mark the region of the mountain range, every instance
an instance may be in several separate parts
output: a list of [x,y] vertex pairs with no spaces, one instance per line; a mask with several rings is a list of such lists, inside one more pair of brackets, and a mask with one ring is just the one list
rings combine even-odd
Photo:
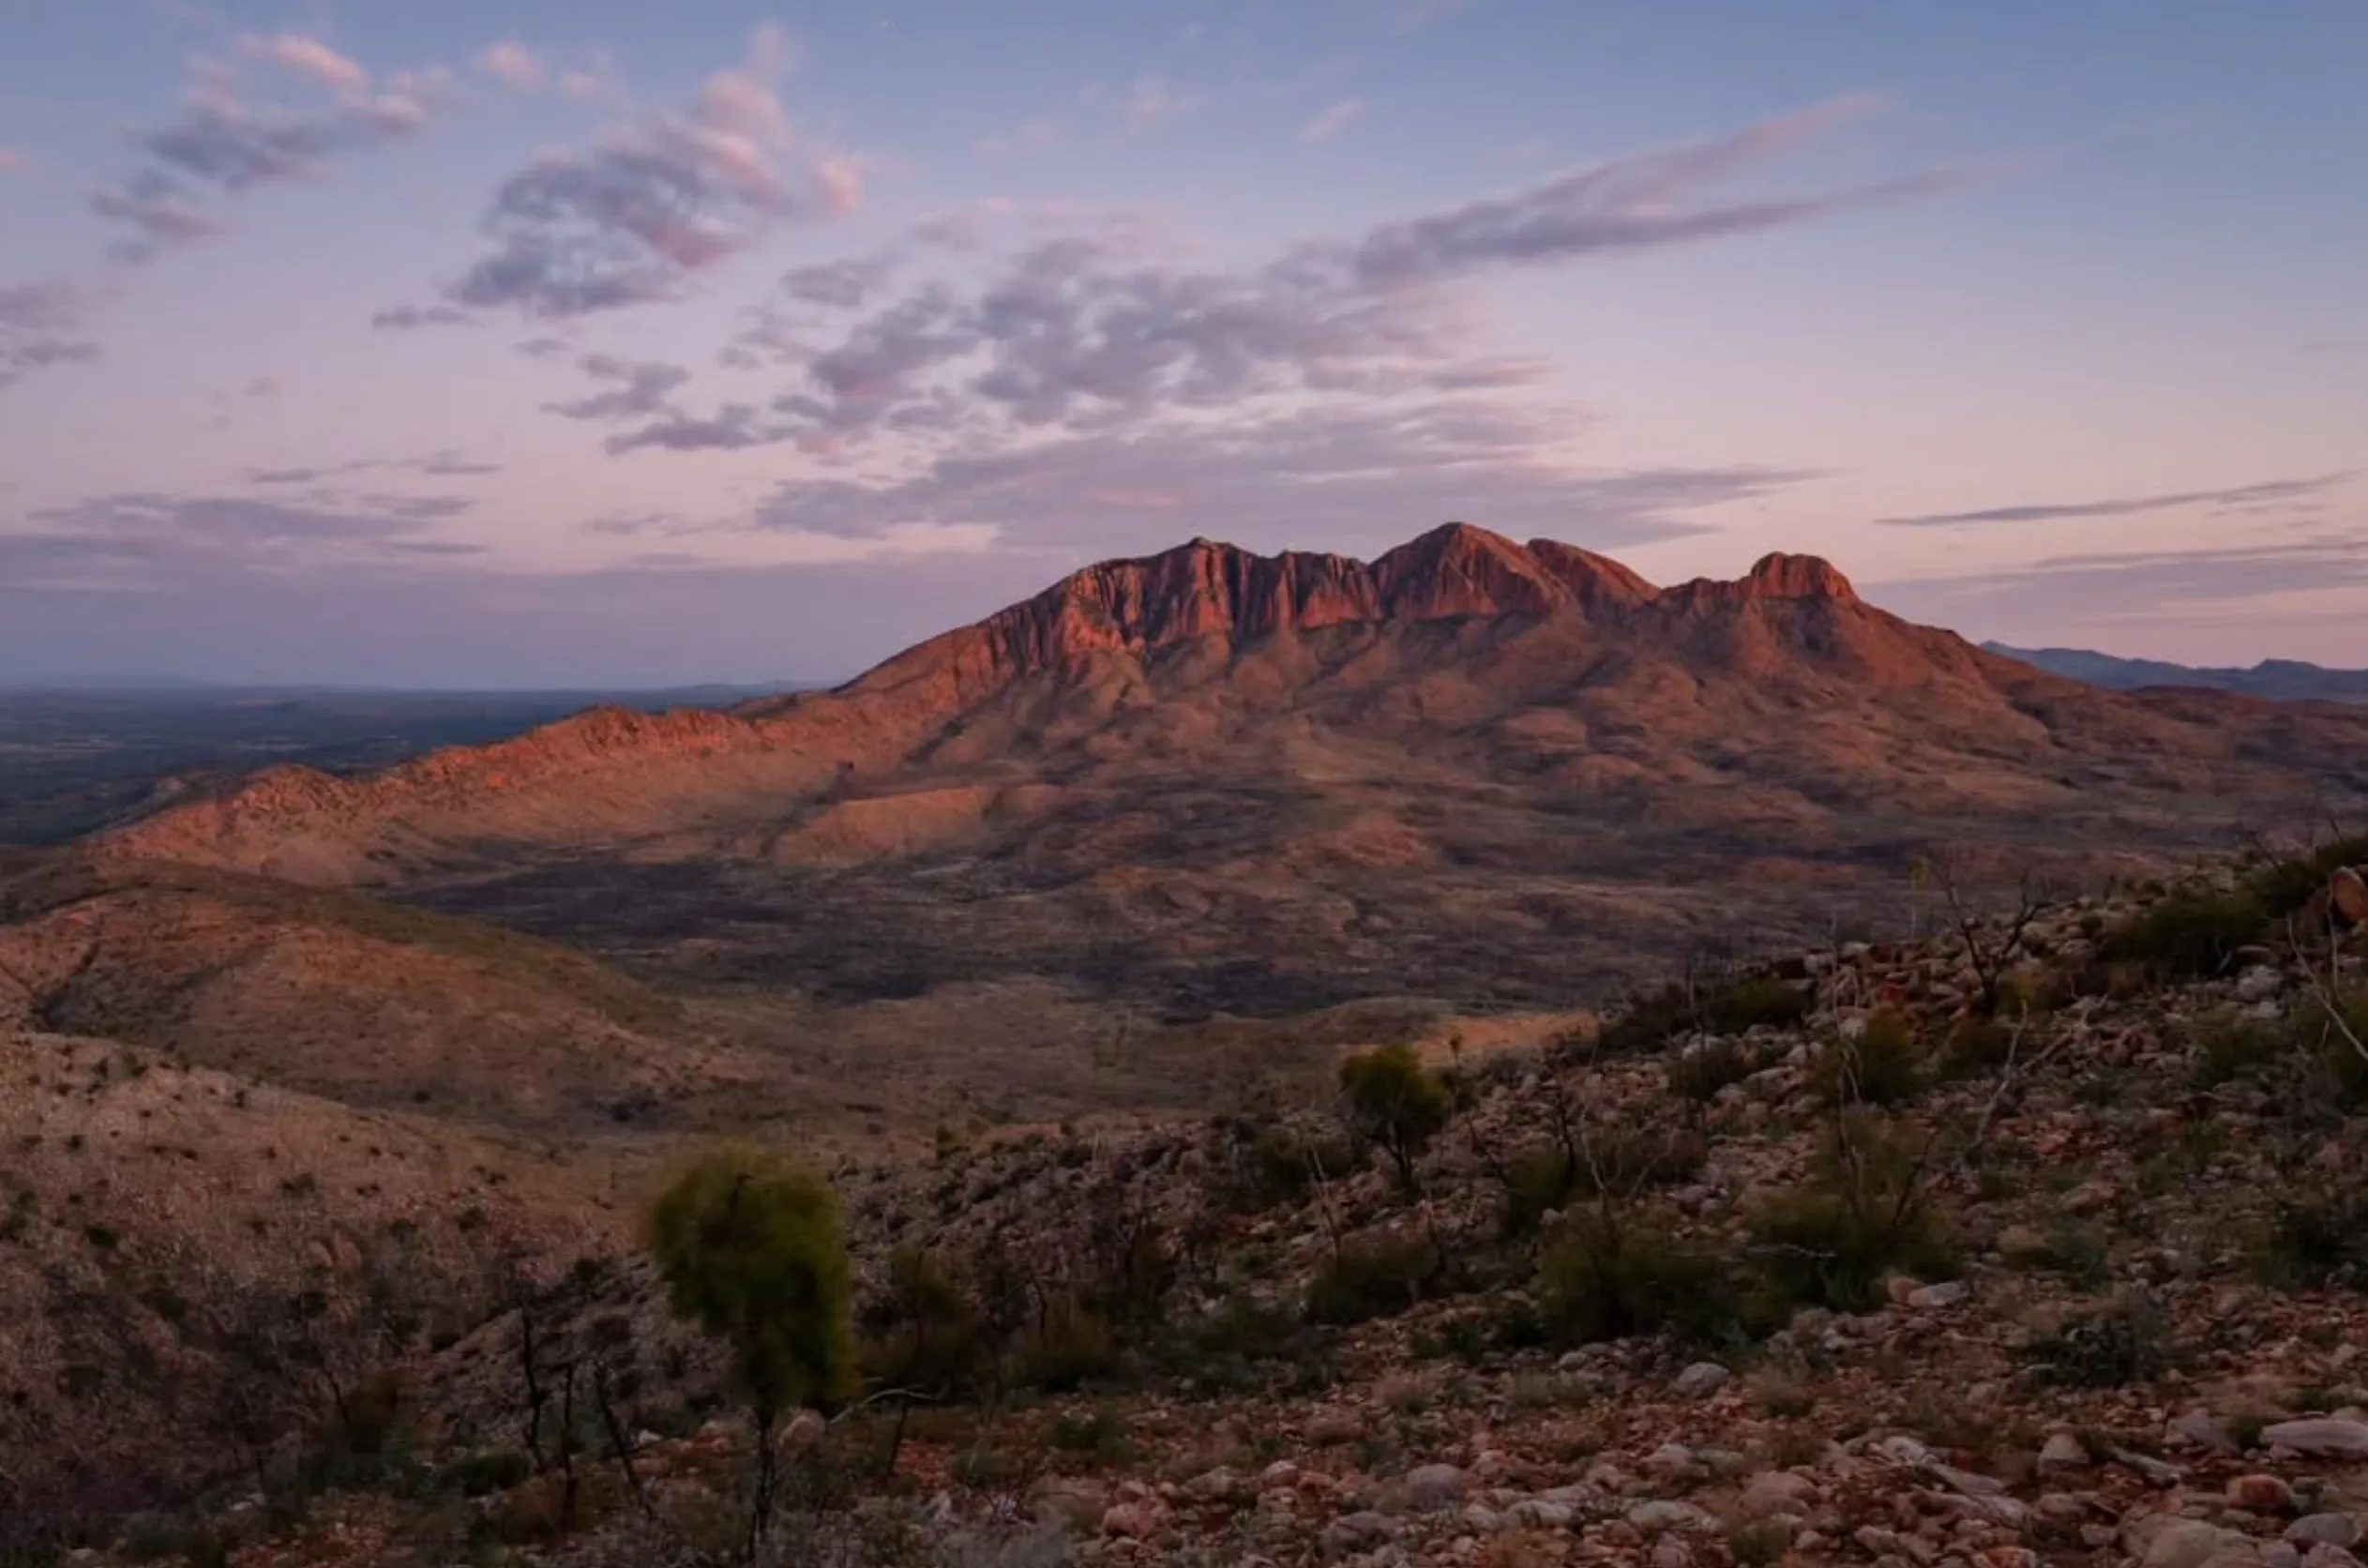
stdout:
[[2114,691],[2156,687],[2190,687],[2229,691],[2276,701],[2368,702],[2368,671],[2331,669],[2307,662],[2283,659],[2263,660],[2248,668],[2194,667],[2158,660],[2122,657],[2084,650],[2061,648],[2021,649],[1996,642],[1983,642],[1984,650]]
[[2368,714],[2291,708],[2210,691],[2105,692],[1871,607],[1824,561],[1774,553],[1740,579],[1659,586],[1586,550],[1450,523],[1366,563],[1324,553],[1261,555],[1206,540],[1081,570],[1023,603],[917,645],[837,688],[656,715],[602,706],[495,746],[455,747],[358,778],[283,767],[116,828],[92,846],[103,856],[168,859],[319,886],[369,888],[663,967],[692,943],[709,971],[855,1002],[1027,976],[1155,998],[1186,1011],[1283,1011],[1391,992],[1559,1003],[1710,942],[1811,935],[1840,920],[1900,915],[1907,861],[1937,842],[1988,861],[2093,879],[2225,844],[2239,828],[2313,823],[2368,805]]

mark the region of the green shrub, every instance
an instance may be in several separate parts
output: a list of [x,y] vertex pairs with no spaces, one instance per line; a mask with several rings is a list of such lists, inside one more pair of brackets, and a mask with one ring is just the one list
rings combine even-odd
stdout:
[[445,1467],[436,1479],[441,1488],[472,1499],[509,1490],[522,1484],[533,1472],[533,1462],[525,1453],[505,1450],[470,1455]]
[[1896,1010],[1884,1009],[1871,1016],[1856,1039],[1833,1041],[1825,1048],[1811,1069],[1811,1089],[1826,1106],[1844,1107],[1858,1104],[1890,1107],[1912,1099],[1925,1085],[1925,1063],[1911,1023]]
[[1338,1076],[1351,1126],[1360,1136],[1372,1138],[1389,1152],[1405,1189],[1415,1189],[1414,1158],[1448,1123],[1454,1111],[1454,1099],[1440,1077],[1425,1066],[1413,1047],[1402,1042],[1350,1055],[1341,1062]]
[[2023,1025],[2023,1033],[2018,1046],[2017,1024],[1998,1017],[1981,1018],[1967,1017],[1953,1024],[1941,1048],[1937,1070],[1949,1079],[1959,1079],[2003,1068],[2013,1055],[2018,1054],[2027,1059],[2034,1052],[2028,1024]]
[[1814,992],[1807,988],[1769,976],[1741,978],[1708,994],[1705,1012],[1709,1028],[1721,1034],[1741,1034],[1757,1026],[1796,1027],[1807,1018],[1815,1004]]
[[1726,1088],[1743,1081],[1769,1064],[1762,1053],[1739,1039],[1718,1037],[1680,1052],[1669,1060],[1666,1071],[1669,1092],[1682,1100],[1702,1104],[1710,1103]]
[[2234,1008],[2223,1008],[2198,1018],[2190,1032],[2195,1056],[2193,1072],[2199,1087],[2214,1087],[2265,1072],[2289,1052],[2291,1043],[2286,1032],[2261,1020],[2245,1018]]
[[1508,1168],[1506,1233],[1518,1236],[1533,1233],[1546,1214],[1577,1199],[1607,1193],[1621,1195],[1683,1183],[1699,1173],[1708,1157],[1708,1144],[1698,1134],[1677,1127],[1656,1132],[1634,1127],[1597,1131],[1588,1140],[1585,1159],[1576,1159],[1560,1144],[1540,1145],[1516,1154]]
[[2283,1289],[2339,1288],[2368,1290],[2368,1192],[2346,1182],[2285,1199],[2277,1208],[2260,1259],[2260,1272],[2269,1283]]
[[2065,1386],[2088,1388],[2119,1388],[2151,1380],[2167,1368],[2167,1326],[2158,1308],[2140,1297],[2067,1324],[2059,1333],[2037,1340],[2025,1349],[2024,1356],[2052,1381]]
[[2239,950],[2260,940],[2271,916],[2260,898],[2248,889],[2221,892],[2190,889],[2168,895],[2106,938],[2099,950],[2104,960],[2139,962],[2165,978],[2213,978],[2229,972]]
[[1551,1340],[1567,1345],[1665,1333],[1706,1343],[1732,1334],[1741,1323],[1732,1272],[1725,1260],[1682,1238],[1661,1217],[1639,1214],[1615,1217],[1584,1211],[1573,1216],[1541,1259],[1535,1288],[1541,1322]]
[[1869,1311],[1881,1304],[1883,1278],[1895,1272],[1924,1279],[1951,1277],[1960,1265],[1955,1246],[1924,1190],[1922,1158],[1901,1137],[1869,1112],[1847,1115],[1806,1183],[1763,1202],[1747,1220],[1760,1275],[1773,1310],[1812,1304],[1847,1312]]
[[855,1386],[859,1370],[852,1321],[852,1272],[833,1192],[821,1179],[778,1158],[752,1152],[725,1150],[696,1161],[662,1193],[648,1217],[650,1246],[674,1312],[729,1346],[735,1380],[749,1405],[756,1430],[756,1477],[751,1498],[748,1552],[752,1559],[769,1526],[779,1471],[773,1429],[780,1415],[796,1405],[834,1405]]
[[2297,857],[2269,862],[2254,871],[2246,880],[2246,889],[2270,919],[2284,919],[2300,912],[2325,887],[2337,868],[2368,865],[2368,835],[2340,839]]
[[1369,1239],[1349,1244],[1328,1261],[1310,1283],[1305,1299],[1305,1315],[1311,1322],[1347,1326],[1404,1312],[1436,1291],[1443,1273],[1443,1261],[1427,1237],[1409,1236]]
[[1108,1321],[1073,1297],[1057,1296],[1048,1303],[1037,1321],[1021,1339],[1015,1362],[1013,1382],[1048,1393],[1066,1393],[1115,1378],[1124,1364]]
[[2368,1043],[2368,989],[2353,989],[2333,1000],[2331,1004],[2315,1000],[2303,1002],[2294,1026],[2307,1055],[2320,1067],[2335,1108],[2348,1112],[2368,1107],[2368,1056],[2361,1048]]
[[1701,1015],[1687,988],[1672,982],[1657,991],[1631,998],[1626,1007],[1597,1031],[1596,1048],[1605,1054],[1637,1054],[1658,1050],[1672,1038],[1697,1026]]
[[1135,1452],[1128,1423],[1121,1413],[1108,1405],[1097,1405],[1084,1412],[1066,1412],[1056,1417],[1047,1430],[1047,1440],[1053,1448],[1066,1453],[1089,1455],[1096,1465],[1114,1466],[1129,1462]]
[[971,1301],[935,1256],[909,1243],[891,1253],[885,1291],[866,1308],[863,1359],[867,1374],[883,1384],[947,1395],[974,1391],[983,1359],[978,1318]]

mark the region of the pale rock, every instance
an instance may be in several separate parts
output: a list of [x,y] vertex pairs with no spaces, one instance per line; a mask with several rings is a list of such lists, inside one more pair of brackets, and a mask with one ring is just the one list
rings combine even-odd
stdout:
[[2341,1546],[2323,1542],[2313,1545],[2300,1558],[2300,1568],[2361,1568],[2360,1560],[2354,1553]]
[[2248,1536],[2207,1522],[2162,1513],[2142,1516],[2123,1531],[2123,1547],[2138,1560],[2139,1568],[2237,1568],[2237,1564],[2257,1564],[2260,1554]]
[[2137,1473],[2150,1485],[2164,1488],[2178,1487],[2184,1480],[2183,1472],[2175,1466],[2134,1451],[2116,1447],[2108,1455],[2114,1462]]
[[2236,989],[2240,999],[2246,1003],[2255,1003],[2276,997],[2285,988],[2285,978],[2275,968],[2266,965],[2255,965],[2245,970],[2239,977]]
[[1192,1479],[1184,1487],[1184,1494],[1199,1500],[1222,1501],[1231,1498],[1239,1488],[1239,1480],[1230,1469],[1219,1467]]
[[1962,1281],[1946,1281],[1918,1288],[1908,1294],[1906,1304],[1914,1309],[1928,1310],[1945,1307],[1966,1299],[1970,1294],[1970,1287]]
[[2231,1454],[2241,1452],[2240,1446],[2210,1412],[2197,1409],[2183,1412],[2170,1423],[2167,1434],[2170,1440],[2214,1452]]
[[1645,1461],[1647,1468],[1659,1474],[1674,1479],[1698,1479],[1706,1472],[1690,1450],[1682,1445],[1672,1442],[1664,1444],[1648,1455]]
[[1137,1540],[1147,1540],[1157,1531],[1160,1521],[1160,1513],[1154,1504],[1145,1501],[1127,1501],[1115,1504],[1105,1513],[1100,1527],[1103,1535]]
[[1784,1517],[1800,1518],[1816,1504],[1817,1490],[1816,1484],[1808,1478],[1790,1471],[1770,1471],[1755,1477],[1744,1489],[1737,1507],[1744,1518],[1753,1520]]
[[1575,1511],[1566,1504],[1541,1497],[1522,1500],[1504,1510],[1502,1516],[1506,1528],[1534,1530],[1561,1530],[1569,1528],[1576,1517]]
[[1637,1530],[1651,1533],[1677,1530],[1697,1530],[1710,1528],[1717,1522],[1703,1510],[1691,1503],[1675,1500],[1652,1500],[1632,1506],[1624,1515],[1625,1521]]
[[1420,1511],[1437,1510],[1460,1500],[1471,1485],[1471,1477],[1457,1467],[1444,1464],[1432,1464],[1419,1467],[1410,1471],[1403,1482],[1408,1506]]
[[1342,1516],[1326,1525],[1320,1533],[1319,1545],[1329,1557],[1373,1549],[1395,1539],[1399,1529],[1395,1522],[1380,1514],[1369,1511],[1362,1511]]
[[2323,1418],[2285,1422],[2263,1428],[2261,1435],[2262,1443],[2311,1457],[2368,1459],[2368,1424],[2345,1419]]
[[1693,1399],[1708,1397],[1726,1387],[1731,1377],[1729,1370],[1719,1363],[1704,1361],[1689,1364],[1675,1380],[1673,1390],[1679,1396]]
[[2304,1545],[2322,1544],[2345,1548],[2355,1545],[2361,1539],[2361,1528],[2358,1520],[2351,1515],[2336,1513],[2320,1513],[2306,1515],[2295,1521],[2285,1533],[2288,1541]]
[[2078,1440],[2069,1433],[2058,1432],[2048,1438],[2040,1452],[2037,1463],[2043,1470],[2064,1470],[2089,1468],[2090,1461],[2087,1449]]
[[1092,1479],[1053,1477],[1037,1484],[1028,1496],[1033,1515],[1043,1523],[1060,1522],[1079,1534],[1098,1529],[1111,1503],[1109,1486]]
[[1691,1550],[1683,1542],[1674,1539],[1665,1539],[1655,1544],[1650,1555],[1651,1568],[1692,1568],[1694,1558]]

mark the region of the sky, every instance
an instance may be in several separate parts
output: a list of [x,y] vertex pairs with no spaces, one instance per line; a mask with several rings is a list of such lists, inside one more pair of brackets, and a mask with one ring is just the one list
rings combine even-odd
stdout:
[[0,30],[0,681],[120,676],[498,686],[834,680],[1094,562],[1194,538],[1369,556],[1449,520],[1603,550],[1658,581],[1740,574],[1770,550],[1824,554],[1885,608],[1976,637],[2217,664],[2279,656],[2368,667],[2368,8],[2351,0],[1995,0],[1948,7],[1853,0],[7,0]]

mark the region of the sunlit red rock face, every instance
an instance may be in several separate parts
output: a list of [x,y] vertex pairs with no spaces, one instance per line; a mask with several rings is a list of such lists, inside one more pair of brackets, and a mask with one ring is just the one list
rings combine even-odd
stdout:
[[[2368,714],[2345,723],[2243,702],[2115,696],[2059,679],[1867,606],[1834,567],[1816,558],[1772,553],[1742,579],[1656,588],[1617,563],[1554,540],[1522,545],[1477,528],[1449,523],[1368,562],[1313,552],[1261,556],[1200,538],[1157,555],[1089,566],[1020,604],[914,646],[837,690],[762,701],[727,713],[593,711],[496,746],[451,749],[358,781],[287,768],[130,824],[104,840],[107,852],[180,859],[324,884],[400,881],[419,872],[573,848],[659,857],[904,854],[928,846],[978,846],[1070,803],[1184,778],[1372,779],[1380,765],[1425,768],[1429,785],[1576,789],[1593,810],[1712,822],[1727,809],[1794,825],[1845,807],[1900,813],[2097,807],[2096,788],[2164,802],[2200,791],[2277,796],[2368,756]],[[1063,852],[1074,865],[1124,862],[1131,842],[1074,831]],[[1374,842],[1406,836],[1349,797]]]

